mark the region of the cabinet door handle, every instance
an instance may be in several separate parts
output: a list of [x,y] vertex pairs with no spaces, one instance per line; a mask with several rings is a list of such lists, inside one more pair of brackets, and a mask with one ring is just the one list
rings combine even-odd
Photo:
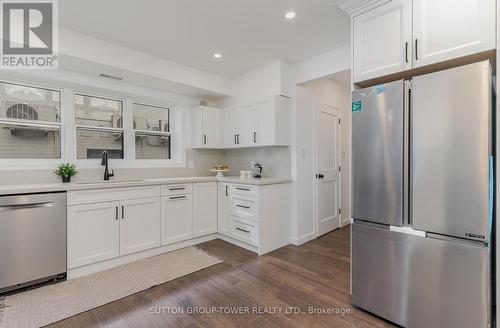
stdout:
[[407,64],[408,62],[408,42],[405,42],[405,60]]
[[250,207],[248,206],[241,205],[237,204],[236,206],[241,208],[250,209]]
[[124,219],[124,206],[122,204],[121,208],[122,210],[122,214],[121,218]]
[[248,230],[246,230],[238,227],[235,229],[246,233],[250,233],[250,231]]
[[242,191],[250,191],[250,189],[246,188],[237,187],[236,189]]
[[255,131],[253,135],[254,137],[254,143],[256,143],[257,142],[256,137],[257,133]]
[[203,144],[206,145],[207,143],[207,139],[206,135],[203,135]]
[[119,212],[118,206],[115,206],[115,220],[118,220],[118,210]]
[[418,39],[415,39],[415,59],[418,60]]
[[241,135],[237,134],[236,136],[237,140],[237,144],[240,144],[239,137]]
[[187,188],[183,187],[178,187],[176,188],[169,188],[170,191],[173,191],[184,190]]
[[187,197],[185,195],[181,196],[169,197],[170,200],[183,199],[184,199]]
[[234,138],[234,144],[237,144],[237,136],[235,133]]
[[225,192],[227,198],[228,195],[228,185],[225,186]]

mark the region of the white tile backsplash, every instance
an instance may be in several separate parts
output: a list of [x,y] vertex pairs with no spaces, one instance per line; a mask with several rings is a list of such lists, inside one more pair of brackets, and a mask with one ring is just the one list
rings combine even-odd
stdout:
[[225,164],[230,165],[231,171],[226,175],[239,175],[239,170],[246,170],[250,169],[250,163],[253,161],[260,163],[263,167],[263,178],[287,178],[291,176],[291,168],[290,147],[264,147],[262,148],[240,149],[228,149],[224,151]]
[[[228,164],[232,170],[225,175],[239,175],[239,171],[243,169],[250,169],[250,162],[255,161],[261,163],[263,167],[263,177],[268,178],[289,178],[291,175],[291,170],[290,147],[265,147],[267,148],[243,149],[215,150],[203,149],[190,149],[186,150],[186,166],[177,168],[113,168],[113,159],[110,159],[110,169],[113,169],[115,173],[115,179],[138,178],[182,177],[191,176],[205,176],[214,175],[209,169],[218,164]],[[53,173],[54,170],[45,170],[0,170],[0,185],[51,183],[59,182],[60,178]],[[93,181],[103,179],[103,168],[96,169],[78,169],[78,174],[74,177],[72,181]],[[188,168],[188,164],[191,160],[194,164],[194,168]]]

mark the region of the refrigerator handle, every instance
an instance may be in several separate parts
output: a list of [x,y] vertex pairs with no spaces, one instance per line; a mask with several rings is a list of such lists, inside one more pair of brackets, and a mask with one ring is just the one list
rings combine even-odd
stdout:
[[403,102],[404,100],[403,109],[404,110],[403,121],[404,134],[403,157],[403,226],[411,226],[411,179],[412,181],[411,168],[412,158],[411,153],[412,149],[411,148],[411,86],[410,81],[405,81],[403,86],[404,92]]

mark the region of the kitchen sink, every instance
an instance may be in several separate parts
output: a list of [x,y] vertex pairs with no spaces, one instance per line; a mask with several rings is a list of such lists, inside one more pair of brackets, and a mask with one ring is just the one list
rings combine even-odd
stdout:
[[76,182],[75,184],[85,185],[86,184],[109,184],[118,183],[137,182],[142,182],[145,180],[143,179],[120,179],[118,180],[110,180],[106,181],[102,180],[96,181]]

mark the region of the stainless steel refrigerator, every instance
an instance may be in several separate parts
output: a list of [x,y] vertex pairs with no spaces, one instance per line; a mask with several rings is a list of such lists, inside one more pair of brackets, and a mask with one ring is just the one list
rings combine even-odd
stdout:
[[493,95],[491,69],[488,60],[413,78],[353,91],[352,104],[352,177],[353,184],[352,264],[352,304],[405,327],[488,327],[490,323],[492,259],[493,177]]

